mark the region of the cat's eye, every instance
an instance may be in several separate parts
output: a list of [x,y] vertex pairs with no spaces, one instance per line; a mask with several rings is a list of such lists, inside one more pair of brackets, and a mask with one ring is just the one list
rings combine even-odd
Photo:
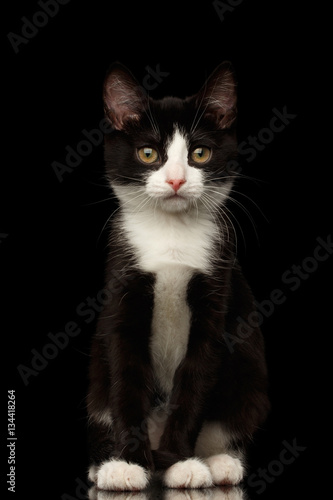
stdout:
[[155,148],[147,147],[143,147],[139,149],[138,150],[138,156],[141,161],[149,164],[158,161],[159,157],[158,153]]
[[192,151],[191,155],[191,159],[195,162],[198,163],[204,163],[208,161],[210,159],[211,155],[211,149],[205,146],[201,146]]

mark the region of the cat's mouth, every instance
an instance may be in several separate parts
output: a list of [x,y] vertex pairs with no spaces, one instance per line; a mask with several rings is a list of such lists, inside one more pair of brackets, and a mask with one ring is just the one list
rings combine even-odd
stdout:
[[177,193],[173,193],[173,194],[168,195],[163,199],[167,200],[182,199],[184,199],[185,201],[186,197],[181,194]]
[[189,198],[183,194],[178,193],[174,193],[172,194],[168,194],[160,198],[160,205],[162,209],[163,210],[167,212],[181,212],[188,209],[190,202]]

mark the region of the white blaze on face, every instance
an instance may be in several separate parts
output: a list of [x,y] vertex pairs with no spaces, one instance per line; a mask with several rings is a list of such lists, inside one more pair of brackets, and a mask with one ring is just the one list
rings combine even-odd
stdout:
[[[121,203],[122,212],[119,223],[135,253],[139,267],[143,270],[149,272],[157,272],[166,265],[175,264],[180,264],[193,269],[208,272],[211,268],[216,240],[221,242],[221,227],[216,221],[216,214],[219,210],[219,206],[227,199],[232,185],[231,181],[218,185],[205,181],[205,173],[202,168],[189,165],[188,160],[189,153],[185,136],[176,128],[167,148],[167,160],[158,170],[148,171],[146,181],[142,186],[124,185],[111,185]],[[178,182],[177,190],[172,182]]]
[[165,177],[167,182],[173,179],[181,179],[186,181],[189,174],[189,170],[188,161],[188,151],[186,142],[184,137],[180,133],[177,128],[167,151],[167,155],[168,159],[163,168]]
[[152,198],[158,200],[161,208],[166,211],[175,212],[187,209],[191,203],[198,199],[202,194],[204,188],[203,179],[203,173],[197,168],[193,167],[188,164],[188,149],[185,137],[176,129],[167,149],[167,161],[160,169],[152,173],[148,178],[146,185],[146,192]]

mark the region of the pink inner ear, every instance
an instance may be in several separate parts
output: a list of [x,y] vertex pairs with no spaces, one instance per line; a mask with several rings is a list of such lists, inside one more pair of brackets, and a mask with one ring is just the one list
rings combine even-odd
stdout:
[[206,116],[209,116],[214,119],[219,128],[227,128],[231,126],[236,117],[236,109],[237,97],[235,80],[231,64],[226,62],[218,66],[212,74],[207,80],[205,85],[199,94],[197,100],[197,105],[203,108]]
[[105,111],[107,116],[113,125],[115,129],[119,130],[123,129],[126,122],[131,121],[129,120],[135,121],[139,119],[139,115],[137,114],[129,114],[127,109],[123,109],[117,108],[117,111],[112,110],[114,109],[109,109]]
[[123,129],[126,122],[130,120],[138,120],[140,115],[144,108],[145,95],[143,90],[134,79],[129,72],[127,73],[125,69],[115,68],[108,76],[104,84],[104,98],[105,112],[108,117],[115,128],[119,130]]
[[236,110],[231,110],[233,111],[227,111],[225,115],[221,116],[220,119],[219,125],[221,129],[227,128],[231,126],[236,117]]
[[230,71],[225,71],[222,75],[218,76],[214,82],[210,85],[210,89],[207,93],[207,101],[208,107],[217,107],[222,109],[224,114],[231,110],[235,108],[236,102],[237,97],[236,96],[235,84],[233,76]]

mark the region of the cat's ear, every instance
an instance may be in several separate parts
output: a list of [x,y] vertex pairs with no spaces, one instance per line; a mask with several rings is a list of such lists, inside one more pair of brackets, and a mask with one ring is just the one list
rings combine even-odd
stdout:
[[147,102],[147,95],[144,90],[135,79],[128,69],[120,63],[114,63],[110,68],[104,81],[103,94],[104,106],[105,114],[115,129],[119,130],[123,130],[126,125],[131,121],[138,121],[144,110]]
[[207,80],[204,86],[197,95],[196,105],[202,110],[203,114],[212,118],[213,118],[219,128],[222,129],[230,128],[234,124],[237,113],[237,102],[236,83],[233,68],[231,62],[223,62],[217,67]]

